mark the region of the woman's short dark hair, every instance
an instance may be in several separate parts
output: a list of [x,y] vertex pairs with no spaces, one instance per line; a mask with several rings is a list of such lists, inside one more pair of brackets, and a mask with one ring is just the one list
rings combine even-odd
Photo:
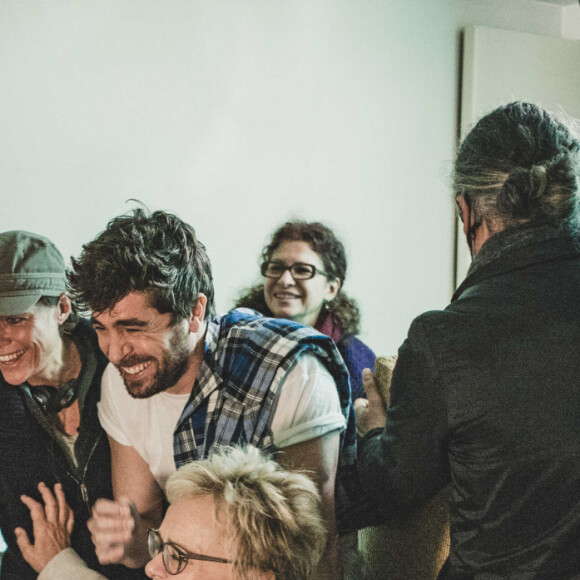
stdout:
[[[286,241],[302,241],[308,243],[313,251],[320,256],[329,279],[339,280],[340,286],[338,294],[327,306],[332,318],[342,329],[345,334],[357,334],[360,329],[360,311],[355,301],[344,293],[343,288],[347,270],[346,252],[343,243],[337,238],[332,230],[320,222],[308,222],[300,220],[287,221],[273,233],[270,241],[264,248],[261,255],[262,262],[267,262],[282,243]],[[234,306],[252,308],[267,316],[274,316],[266,304],[264,297],[264,286],[263,282],[241,292]]]
[[174,321],[185,318],[190,315],[200,292],[207,297],[206,318],[215,314],[213,281],[210,262],[203,244],[197,239],[194,229],[175,215],[161,211],[149,212],[140,207],[127,214],[112,219],[105,230],[94,240],[85,245],[78,260],[72,259],[72,269],[68,273],[71,295],[81,309],[102,312],[111,308],[131,292],[148,292],[152,299],[152,304],[160,313],[171,313]]
[[556,226],[579,232],[579,206],[580,144],[567,123],[534,104],[522,102],[514,102],[498,108],[482,118],[469,133],[459,147],[454,172],[454,189],[456,196],[462,196],[474,212],[476,223],[483,219],[491,233],[504,228],[532,221],[552,221]]

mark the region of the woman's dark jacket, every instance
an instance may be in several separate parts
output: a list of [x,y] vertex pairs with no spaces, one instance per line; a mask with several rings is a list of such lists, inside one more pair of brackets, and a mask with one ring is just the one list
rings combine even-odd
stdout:
[[400,351],[391,386],[391,406],[387,413],[387,429],[374,429],[359,443],[359,470],[364,486],[387,514],[401,513],[419,505],[451,481],[451,555],[440,577],[449,580],[515,579],[569,580],[580,573],[580,256],[577,239],[545,226],[529,225],[493,235],[483,246],[451,304],[443,311],[425,313],[415,320]]
[[86,524],[92,505],[97,498],[111,498],[110,452],[107,438],[99,423],[96,405],[100,398],[100,382],[107,360],[99,349],[95,334],[87,321],[81,320],[74,329],[72,337],[81,355],[82,369],[78,379],[79,385],[78,395],[81,418],[79,433],[75,448],[78,466],[73,465],[53,433],[48,421],[30,394],[29,387],[25,385],[15,386],[6,383],[0,374],[0,528],[9,548],[3,557],[0,575],[1,580],[27,580],[36,578],[37,574],[22,558],[13,533],[15,527],[24,527],[32,541],[33,536],[29,509],[19,500],[22,493],[42,502],[37,486],[41,480],[51,488],[58,482],[62,483],[67,500],[74,512],[75,524],[71,540],[72,546],[89,567],[100,572],[110,579],[126,580],[145,577],[141,571],[133,571],[121,566],[99,566]]

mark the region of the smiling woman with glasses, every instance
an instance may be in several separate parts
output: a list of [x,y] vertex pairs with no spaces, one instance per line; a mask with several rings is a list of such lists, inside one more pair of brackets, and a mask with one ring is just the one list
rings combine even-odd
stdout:
[[[251,308],[268,317],[284,318],[312,327],[333,339],[349,371],[352,398],[365,397],[362,381],[362,369],[367,368],[374,369],[376,356],[370,348],[357,338],[360,328],[360,313],[356,302],[344,292],[347,267],[345,247],[331,229],[321,223],[296,220],[285,223],[276,230],[262,252],[260,270],[263,278],[261,282],[242,292],[234,306]],[[339,555],[343,571],[343,579],[357,579],[363,577],[364,564],[358,550],[358,536],[350,517],[344,517],[340,514],[360,513],[354,509],[343,509],[340,498],[337,502],[337,520],[339,532]]]
[[266,316],[285,318],[311,326],[330,337],[335,341],[350,373],[353,399],[364,395],[361,373],[364,368],[374,368],[375,353],[356,337],[360,329],[360,313],[356,302],[343,291],[347,269],[346,253],[342,243],[330,228],[319,222],[296,221],[286,222],[274,232],[268,245],[263,249],[260,269],[263,281],[242,292],[235,306],[251,308]]
[[161,579],[176,575],[182,580],[305,580],[311,577],[321,556],[325,543],[326,532],[321,515],[321,502],[315,485],[306,475],[285,471],[275,462],[262,456],[255,447],[226,449],[206,460],[202,460],[185,465],[172,475],[167,486],[167,495],[170,505],[159,530],[149,529],[148,546],[152,561],[145,567],[149,578]]

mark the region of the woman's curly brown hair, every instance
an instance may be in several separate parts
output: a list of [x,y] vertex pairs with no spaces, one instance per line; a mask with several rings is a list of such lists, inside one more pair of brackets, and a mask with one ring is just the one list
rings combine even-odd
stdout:
[[[336,297],[326,305],[335,324],[341,327],[345,334],[358,334],[360,329],[360,312],[355,300],[347,296],[343,290],[344,281],[346,277],[347,263],[344,246],[331,229],[319,222],[308,222],[300,220],[287,222],[278,228],[273,234],[269,244],[264,247],[261,256],[261,262],[268,262],[276,250],[284,241],[303,241],[309,244],[313,251],[319,255],[324,265],[324,269],[330,279],[336,279],[340,281],[340,288]],[[265,301],[264,294],[264,283],[259,283],[242,291],[235,303],[235,308],[242,307],[251,308],[267,316],[273,316]]]

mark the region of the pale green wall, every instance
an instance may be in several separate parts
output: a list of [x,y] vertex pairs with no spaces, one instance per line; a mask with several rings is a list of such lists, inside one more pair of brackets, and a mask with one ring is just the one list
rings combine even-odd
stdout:
[[[319,219],[336,228],[346,243],[351,264],[346,289],[362,303],[364,339],[379,353],[395,352],[414,316],[427,309],[443,307],[450,297],[453,269],[453,207],[446,179],[454,150],[457,111],[459,26],[472,17],[482,19],[482,3],[465,0],[327,0],[209,0],[205,2],[186,0],[3,0],[0,4],[0,230],[27,229],[50,236],[67,255],[78,253],[82,244],[103,229],[108,219],[128,209],[127,198],[138,198],[151,207],[174,210],[195,226],[213,261],[219,311],[228,309],[238,289],[256,279],[258,254],[271,229],[291,216]],[[543,5],[529,16],[527,27],[546,27],[548,35],[557,33],[558,24],[545,16],[560,9]],[[497,3],[489,2],[490,13],[510,27],[510,12],[501,16]]]
[[5,0],[0,4],[0,190],[2,194],[1,230],[20,228],[41,232],[54,240],[67,255],[78,253],[82,243],[103,229],[109,218],[128,209],[125,200],[136,197],[152,207],[172,209],[194,225],[213,261],[219,311],[227,310],[239,288],[255,280],[259,252],[271,229],[290,216],[320,219],[335,227],[347,245],[351,265],[346,287],[363,305],[364,339],[380,353],[396,350],[413,316],[424,309],[443,306],[448,299],[452,272],[452,212],[444,177],[454,144],[456,65],[455,2],[265,0],[193,2],[189,0],[52,0],[48,2]]

